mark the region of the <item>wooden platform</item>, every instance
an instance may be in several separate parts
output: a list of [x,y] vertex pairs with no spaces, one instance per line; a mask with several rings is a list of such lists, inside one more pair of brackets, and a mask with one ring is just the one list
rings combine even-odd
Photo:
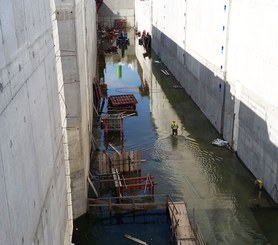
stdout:
[[134,151],[125,152],[127,151],[121,151],[121,153],[114,152],[110,157],[107,152],[99,152],[96,159],[97,163],[97,171],[98,169],[99,174],[104,174],[111,173],[112,168],[117,168],[120,174],[121,173],[132,173],[137,172],[137,173],[141,171],[141,155],[140,151],[136,150],[132,150]]
[[188,217],[187,210],[186,206],[184,202],[168,202],[168,208],[171,221],[172,231],[173,234],[178,245],[195,245],[197,244],[195,236]]
[[[172,236],[172,241],[175,241],[175,244],[180,245],[207,245],[207,244],[202,235],[199,227],[195,220],[193,220],[194,225],[190,223],[185,202],[182,201],[178,202],[173,202],[171,196],[167,194],[157,194],[155,195],[144,195],[130,196],[112,197],[88,198],[88,207],[109,208],[110,212],[110,216],[113,208],[119,209],[120,208],[128,211],[130,210],[137,211],[159,209],[168,209],[171,222]],[[118,177],[114,177],[114,181],[118,183]]]

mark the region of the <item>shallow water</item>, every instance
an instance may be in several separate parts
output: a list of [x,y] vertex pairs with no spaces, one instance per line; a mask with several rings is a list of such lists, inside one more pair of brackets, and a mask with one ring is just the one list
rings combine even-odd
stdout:
[[[211,146],[211,142],[220,136],[183,89],[173,88],[179,83],[171,76],[166,76],[159,71],[165,68],[162,63],[154,63],[158,58],[152,53],[152,58],[144,57],[142,47],[136,47],[137,59],[134,55],[133,65],[122,63],[122,77],[117,77],[117,64],[106,63],[105,76],[109,95],[118,94],[133,93],[138,101],[137,107],[138,115],[124,118],[124,140],[122,144],[116,135],[110,139],[113,145],[119,149],[123,146],[127,151],[137,149],[141,151],[142,159],[146,160],[142,166],[142,176],[149,174],[154,175],[158,184],[155,188],[155,193],[169,193],[176,199],[186,201],[191,218],[194,207],[197,221],[208,244],[278,244],[278,209],[272,206],[269,198],[263,191],[262,195],[261,208],[253,208],[258,191],[254,187],[254,177],[232,152],[225,148]],[[123,234],[128,234],[143,240],[151,244],[170,244],[170,225],[166,213],[160,210],[151,212],[127,213],[121,212],[110,217],[106,212],[96,214],[85,215],[75,221],[74,226],[74,244],[133,244],[133,242],[126,239]],[[179,125],[179,133],[177,137],[171,135],[170,125],[172,120],[176,120]],[[149,94],[140,94],[141,77],[144,77],[144,83],[148,85]],[[104,150],[103,135],[101,135],[101,148]],[[110,195],[108,186],[106,195]]]

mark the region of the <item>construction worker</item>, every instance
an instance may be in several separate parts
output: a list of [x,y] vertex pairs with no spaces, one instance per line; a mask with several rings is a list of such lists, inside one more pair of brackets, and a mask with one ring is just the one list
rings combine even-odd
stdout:
[[172,135],[177,135],[178,125],[175,121],[174,119],[171,125],[172,133]]
[[255,205],[258,209],[261,205],[261,198],[263,186],[263,181],[259,179],[258,178],[255,182],[255,186],[259,189],[258,194],[256,198],[256,202]]
[[263,181],[259,179],[258,178],[255,182],[255,185],[260,189],[258,190],[262,190],[263,186]]

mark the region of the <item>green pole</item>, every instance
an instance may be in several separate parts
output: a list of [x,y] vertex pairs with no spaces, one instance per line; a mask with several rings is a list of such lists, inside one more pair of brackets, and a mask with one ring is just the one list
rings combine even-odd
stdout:
[[117,64],[117,78],[121,78],[122,76],[122,66],[119,64]]

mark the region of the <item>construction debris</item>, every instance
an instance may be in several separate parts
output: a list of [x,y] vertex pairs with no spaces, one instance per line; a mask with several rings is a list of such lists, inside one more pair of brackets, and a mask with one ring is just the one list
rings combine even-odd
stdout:
[[170,75],[167,70],[165,70],[161,69],[161,71],[164,75],[169,76]]
[[213,146],[214,145],[219,146],[226,146],[228,143],[229,142],[218,138],[212,141]]
[[128,239],[136,242],[143,245],[149,245],[147,243],[137,238],[135,238],[129,235],[125,234],[124,236]]

